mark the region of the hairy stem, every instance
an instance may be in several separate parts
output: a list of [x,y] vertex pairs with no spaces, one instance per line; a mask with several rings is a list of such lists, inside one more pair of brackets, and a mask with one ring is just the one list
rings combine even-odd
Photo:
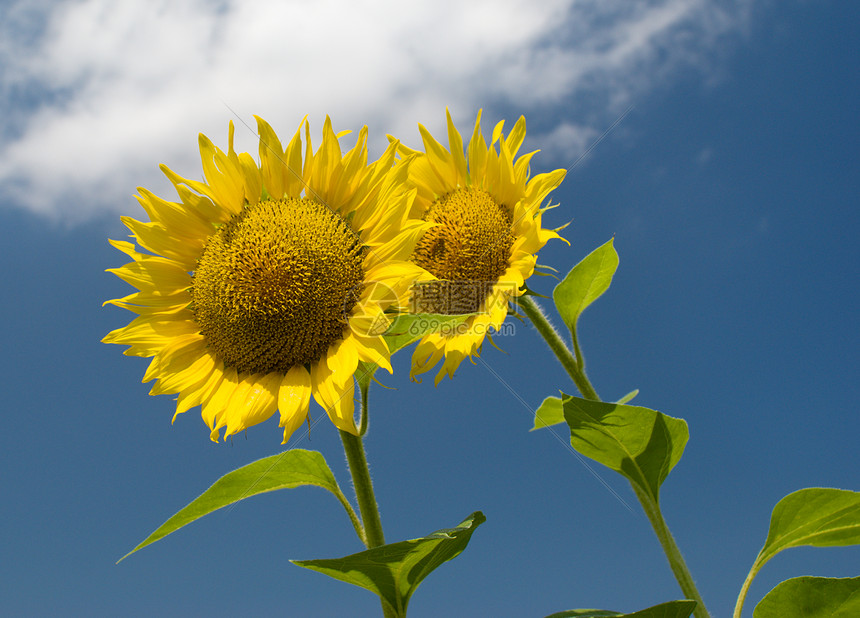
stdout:
[[[385,544],[380,515],[375,497],[371,478],[363,444],[363,438],[344,431],[339,432],[343,444],[354,486],[363,525],[364,538],[362,540],[368,549]],[[362,424],[366,432],[368,408],[368,382],[360,383]],[[384,618],[395,618],[396,614],[385,602],[381,600]]]
[[600,399],[587,377],[584,370],[584,360],[577,345],[577,357],[574,356],[562,338],[546,317],[537,303],[529,296],[522,296],[517,299],[517,304],[534,325],[558,359],[561,364],[570,376],[584,398],[599,401]]
[[697,604],[694,614],[697,618],[709,618],[710,615],[699,592],[683,557],[667,525],[657,502],[635,484],[631,482],[632,487],[659,541],[668,560],[673,573],[686,599],[696,600]]

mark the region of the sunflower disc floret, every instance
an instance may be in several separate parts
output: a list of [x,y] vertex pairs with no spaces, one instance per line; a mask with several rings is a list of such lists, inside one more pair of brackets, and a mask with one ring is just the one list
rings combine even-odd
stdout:
[[331,345],[342,338],[352,309],[358,301],[364,279],[363,263],[366,251],[359,238],[340,217],[325,206],[311,199],[288,198],[261,202],[245,209],[219,228],[206,245],[192,278],[193,315],[209,345],[228,367],[243,373],[288,372],[291,368],[317,361]]

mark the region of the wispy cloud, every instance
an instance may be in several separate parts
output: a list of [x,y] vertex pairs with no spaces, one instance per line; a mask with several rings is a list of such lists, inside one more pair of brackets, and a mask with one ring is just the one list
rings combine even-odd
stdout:
[[[183,175],[195,176],[199,167],[194,146],[199,131],[223,145],[232,108],[244,122],[258,113],[282,133],[291,133],[306,113],[318,128],[325,113],[331,115],[337,129],[370,126],[378,150],[388,132],[417,142],[416,121],[441,131],[446,104],[460,123],[468,124],[479,106],[524,112],[545,139],[531,141],[561,159],[575,158],[630,100],[669,78],[680,65],[699,64],[711,57],[721,38],[743,29],[750,0],[719,3],[700,0],[545,0],[538,5],[530,0],[418,0],[408,3],[378,0],[295,2],[252,0],[214,2],[202,0],[147,1],[82,0],[71,2],[22,0],[7,6],[0,27],[0,136],[0,201],[54,218],[77,222],[107,209],[127,212],[134,208],[131,196],[137,184],[166,190],[156,166],[163,161]],[[252,134],[238,126],[238,148],[256,152]]]

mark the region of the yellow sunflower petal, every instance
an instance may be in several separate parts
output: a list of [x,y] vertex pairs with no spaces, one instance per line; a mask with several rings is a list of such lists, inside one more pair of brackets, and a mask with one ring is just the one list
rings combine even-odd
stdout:
[[432,136],[424,126],[419,124],[419,131],[423,139],[426,152],[426,160],[435,175],[443,182],[445,187],[453,188],[457,186],[457,171],[454,165],[454,160],[450,152]]
[[451,117],[450,111],[446,108],[447,127],[451,159],[451,167],[455,171],[454,182],[454,186],[464,186],[467,181],[467,162],[464,155],[462,138],[455,126]]
[[347,336],[334,344],[327,355],[326,361],[329,368],[335,375],[339,376],[341,381],[345,380],[347,376],[354,374],[359,359],[357,350],[352,336]]
[[191,279],[187,271],[182,268],[177,262],[143,258],[138,261],[132,262],[116,269],[107,269],[106,272],[111,272],[126,282],[142,291],[150,292],[159,296],[168,296],[183,292],[191,286]]
[[351,374],[344,376],[332,371],[323,361],[311,367],[311,375],[313,395],[318,404],[325,410],[333,424],[339,429],[358,436],[354,418],[354,382]]
[[[524,186],[526,185],[528,179],[531,159],[539,152],[539,150],[535,150],[519,157],[516,161],[514,168],[518,183]],[[511,149],[514,157],[516,153]]]
[[262,192],[262,175],[253,158],[249,153],[240,153],[237,158],[240,167],[242,171],[245,183],[245,198],[248,203],[256,203],[260,201]]
[[381,337],[364,337],[354,334],[351,338],[357,351],[358,358],[364,362],[377,365],[393,374],[393,369],[390,363],[390,352],[388,346]]
[[210,139],[201,134],[198,139],[204,174],[209,188],[210,196],[217,203],[234,212],[240,212],[244,202],[244,180],[241,172],[241,168],[222,151],[214,146]]
[[[296,162],[293,158],[288,157],[277,135],[269,124],[258,116],[254,116],[257,122],[257,131],[260,137],[259,154],[261,165],[263,185],[271,196],[279,198],[286,194],[295,195],[286,189],[290,183],[290,178],[294,173],[301,176],[301,157],[300,134],[298,130],[292,141],[299,141],[298,155],[299,161],[298,169],[292,172],[293,166]],[[295,148],[291,148],[291,154],[294,154]]]
[[484,184],[485,167],[487,158],[487,146],[481,131],[480,123],[482,110],[479,110],[477,116],[473,132],[468,149],[468,164],[470,172],[470,185],[483,188]]
[[183,203],[171,202],[158,197],[143,187],[138,187],[140,195],[136,198],[149,216],[152,222],[157,223],[167,229],[173,230],[174,234],[181,235],[188,243],[197,244],[201,249],[205,239],[213,231],[211,223],[202,216],[200,212]]
[[316,199],[336,210],[341,203],[335,199],[340,178],[340,166],[342,159],[342,152],[336,136],[333,130],[330,118],[327,115],[323,129],[321,145],[313,157],[313,170],[310,176],[308,190]]
[[540,204],[546,198],[549,193],[560,185],[566,174],[566,170],[559,169],[552,172],[540,174],[531,179],[526,190],[525,198],[529,203]]
[[193,334],[198,331],[198,327],[192,321],[158,316],[140,316],[134,320],[127,326],[110,332],[102,341],[106,343],[126,344],[131,346],[127,354],[137,356],[150,356],[158,352],[176,337]]
[[432,334],[424,337],[419,343],[413,353],[410,375],[413,380],[418,376],[430,370],[444,357],[445,347],[443,338],[436,334]]
[[290,369],[281,381],[278,396],[278,408],[280,412],[280,425],[284,430],[282,444],[285,444],[293,433],[307,417],[310,399],[312,394],[312,386],[310,374],[303,366],[297,366]]
[[[207,195],[202,195],[197,193],[186,183],[188,182],[163,164],[159,166],[162,172],[167,176],[183,203],[191,210],[199,214],[203,219],[212,223],[221,222],[227,220],[233,213],[227,209],[221,208],[214,203]],[[198,183],[200,184],[205,187],[204,183]]]
[[224,369],[223,363],[207,355],[211,363],[207,362],[206,356],[201,362],[202,366],[199,373],[195,375],[196,381],[190,384],[178,394],[176,410],[171,422],[174,422],[177,416],[206,401],[222,382]]
[[200,358],[206,346],[203,336],[197,333],[175,338],[157,354],[153,358],[142,380],[144,384],[158,377],[168,377],[186,369]]
[[233,435],[270,418],[278,408],[279,400],[279,390],[282,379],[282,375],[275,373],[267,374],[254,374],[242,379],[241,388],[234,395],[225,416],[227,422],[225,436]]
[[502,136],[502,132],[504,128],[505,121],[501,120],[495,125],[492,134],[491,142],[491,146],[496,144]]
[[226,367],[219,385],[209,397],[202,407],[201,414],[204,421],[211,430],[210,439],[216,443],[219,439],[219,429],[227,425],[226,412],[232,396],[240,389],[240,381],[236,369]]
[[512,156],[515,157],[519,149],[522,144],[526,134],[526,122],[524,116],[520,116],[510,133],[506,141],[507,142],[507,146]]
[[172,233],[158,224],[138,221],[129,217],[121,217],[121,221],[131,230],[139,245],[154,253],[178,260],[182,264],[192,269],[195,258],[199,255],[199,247],[183,243],[183,238]]
[[169,296],[163,296],[145,293],[134,293],[122,298],[105,301],[103,305],[110,304],[143,315],[152,316],[166,314],[174,314],[187,308],[192,299],[188,291]]
[[[453,379],[455,373],[461,362],[473,352],[471,346],[464,346],[462,339],[457,346],[453,345],[445,346],[444,350],[445,354],[445,359],[440,369],[434,379],[434,386],[437,386],[446,376]],[[466,348],[465,351],[460,348]]]
[[[198,348],[190,351],[177,360],[174,365],[170,367],[169,373],[164,371],[157,375],[158,379],[150,391],[151,395],[182,393],[190,390],[194,390],[210,377],[216,366],[215,359],[203,349]],[[154,376],[145,376],[144,383]],[[188,358],[194,354],[198,355],[194,358]]]

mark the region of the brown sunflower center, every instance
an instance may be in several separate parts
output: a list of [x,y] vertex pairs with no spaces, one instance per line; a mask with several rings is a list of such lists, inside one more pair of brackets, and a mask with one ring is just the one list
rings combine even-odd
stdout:
[[311,199],[285,198],[251,205],[222,226],[209,239],[192,278],[193,312],[201,333],[224,364],[242,373],[286,372],[293,366],[311,363],[320,359],[331,344],[342,338],[349,314],[361,294],[364,279],[363,262],[366,249],[344,220],[325,206]]
[[416,311],[438,313],[473,313],[479,310],[480,305],[509,264],[514,238],[511,228],[512,218],[508,208],[499,204],[485,191],[472,188],[459,188],[436,200],[424,215],[424,219],[439,224],[426,231],[410,259],[443,281],[433,282],[416,287],[413,299]]

